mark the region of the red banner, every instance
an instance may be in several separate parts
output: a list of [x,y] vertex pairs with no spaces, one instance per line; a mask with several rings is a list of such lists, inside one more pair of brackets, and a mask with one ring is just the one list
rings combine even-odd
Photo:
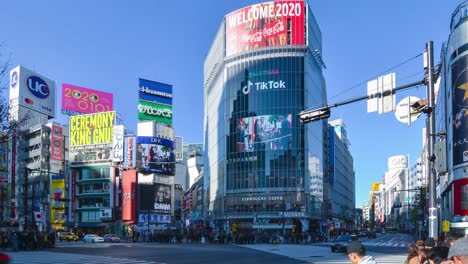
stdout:
[[51,158],[52,160],[61,161],[63,160],[63,128],[55,125],[52,125],[52,140],[51,149],[52,153],[51,154]]
[[124,170],[122,176],[122,221],[131,221],[136,222],[136,209],[137,211],[136,194],[137,183],[136,174],[137,176],[136,170]]
[[267,2],[240,9],[231,13],[226,16],[226,56],[230,56],[239,53],[259,48],[276,46],[293,45],[305,45],[305,41],[304,30],[305,26],[304,13],[304,0],[290,0],[288,1],[281,1]]

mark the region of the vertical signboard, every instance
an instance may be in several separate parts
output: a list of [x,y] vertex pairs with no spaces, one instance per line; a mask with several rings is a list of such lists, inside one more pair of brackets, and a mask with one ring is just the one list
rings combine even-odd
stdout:
[[115,126],[114,129],[113,134],[114,132],[113,139],[113,162],[122,162],[123,160],[123,147],[124,141],[123,143],[124,137],[124,126],[122,125],[118,125],[120,126]]
[[61,174],[51,174],[51,192],[50,190],[51,203],[50,220],[52,228],[56,230],[64,230],[64,224],[66,219],[65,214],[66,191],[65,188],[65,176]]
[[52,124],[52,132],[51,136],[52,140],[51,149],[51,159],[57,161],[62,161],[63,159],[63,128],[58,126],[54,124]]
[[72,170],[71,181],[71,212],[74,213],[75,213],[76,209],[76,176],[77,178],[76,171],[74,170]]
[[46,115],[50,118],[55,117],[55,97],[56,91],[55,82],[45,77],[27,69],[21,66],[18,66],[10,71],[10,97],[9,95],[10,108],[17,106],[21,106]]
[[86,88],[64,83],[62,86],[62,101],[61,110],[63,114],[67,114],[71,115],[78,114],[88,114],[100,112],[107,112],[113,110],[113,94],[95,90]]
[[451,75],[453,100],[452,108],[453,118],[453,166],[459,165],[468,162],[468,124],[467,120],[468,112],[468,102],[467,98],[468,90],[468,55],[465,55],[453,63],[451,67],[452,77]]
[[183,138],[181,137],[177,137],[176,135],[175,140],[175,151],[176,161],[179,162],[183,161],[184,157],[183,156]]
[[129,136],[125,138],[125,147],[124,145],[125,150],[124,163],[124,167],[129,169],[134,168],[135,168],[135,144],[136,142],[135,137],[131,136]]
[[136,212],[137,208],[136,199],[136,192],[137,184],[136,175],[136,170],[124,170],[122,174],[122,221],[136,221]]
[[226,56],[229,56],[246,51],[266,47],[293,45],[305,45],[305,40],[304,31],[305,25],[304,4],[304,0],[290,0],[288,1],[273,1],[249,6],[238,10],[231,13],[226,16]]

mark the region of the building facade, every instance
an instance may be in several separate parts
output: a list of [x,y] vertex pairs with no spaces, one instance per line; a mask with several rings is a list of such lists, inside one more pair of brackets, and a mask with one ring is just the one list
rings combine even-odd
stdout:
[[452,15],[450,27],[451,31],[448,41],[442,48],[441,54],[442,66],[439,83],[440,87],[437,99],[436,112],[436,132],[441,135],[438,140],[441,148],[440,157],[445,157],[438,172],[437,196],[441,197],[440,206],[439,231],[441,229],[443,219],[451,222],[450,226],[452,232],[458,232],[462,234],[468,234],[468,176],[467,169],[468,161],[467,157],[468,153],[467,135],[468,127],[467,116],[468,102],[465,95],[468,85],[468,37],[466,33],[468,29],[468,2],[466,1],[456,8]]
[[[331,207],[331,214],[329,217],[333,222],[341,228],[350,229],[354,224],[355,192],[355,174],[353,164],[353,159],[349,149],[349,144],[345,125],[341,119],[337,120],[329,121],[329,165],[330,163],[329,171],[328,190]],[[341,223],[338,225],[337,222]]]
[[[274,1],[247,7],[228,14],[223,20],[205,60],[204,71],[204,134],[205,139],[204,174],[204,185],[208,207],[217,229],[229,228],[234,224],[240,230],[254,228],[268,230],[277,229],[306,231],[321,218],[321,197],[316,197],[310,190],[309,160],[313,160],[318,168],[314,170],[314,174],[323,174],[324,158],[323,142],[326,135],[326,124],[323,120],[303,127],[296,114],[305,109],[327,104],[324,80],[322,73],[323,62],[320,56],[322,48],[320,31],[308,4],[303,1]],[[278,18],[273,10],[283,10],[285,15]]]

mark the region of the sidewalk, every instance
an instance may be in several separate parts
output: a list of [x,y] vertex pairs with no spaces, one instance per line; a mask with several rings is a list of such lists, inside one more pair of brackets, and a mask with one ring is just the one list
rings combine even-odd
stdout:
[[[323,247],[310,245],[288,244],[280,244],[276,245],[266,244],[259,244],[255,245],[240,245],[244,247],[289,257],[295,259],[318,264],[321,263],[349,263],[349,259],[346,253],[332,253],[329,247]],[[405,253],[395,255],[372,252],[367,253],[372,256],[380,263],[402,263],[406,260],[407,254]]]

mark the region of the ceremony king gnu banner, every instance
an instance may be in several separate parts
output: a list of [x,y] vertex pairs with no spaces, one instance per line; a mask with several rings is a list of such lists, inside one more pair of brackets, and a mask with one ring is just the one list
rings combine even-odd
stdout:
[[239,53],[260,48],[277,46],[294,45],[305,45],[304,28],[305,28],[304,11],[305,12],[303,0],[289,1],[273,1],[249,6],[231,13],[226,16],[226,56],[230,56]]
[[452,76],[451,81],[452,79],[453,106],[453,146],[453,166],[468,162],[468,123],[467,123],[468,107],[468,55],[465,55],[453,63],[451,68]]

